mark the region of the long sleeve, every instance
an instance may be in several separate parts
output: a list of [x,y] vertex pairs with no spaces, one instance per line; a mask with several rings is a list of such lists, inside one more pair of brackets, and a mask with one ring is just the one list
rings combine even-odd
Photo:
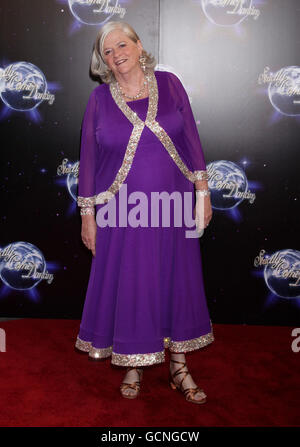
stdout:
[[207,179],[206,163],[197,127],[188,96],[181,82],[177,76],[170,72],[171,81],[174,87],[174,92],[178,99],[179,109],[183,118],[183,136],[185,144],[185,148],[194,176],[195,181],[200,180]]
[[90,95],[85,111],[82,123],[81,145],[80,154],[79,176],[78,183],[78,192],[77,203],[79,207],[86,208],[86,214],[88,214],[88,208],[91,209],[95,204],[95,174],[97,163],[97,159],[98,147],[95,133],[97,110],[96,89],[94,89]]

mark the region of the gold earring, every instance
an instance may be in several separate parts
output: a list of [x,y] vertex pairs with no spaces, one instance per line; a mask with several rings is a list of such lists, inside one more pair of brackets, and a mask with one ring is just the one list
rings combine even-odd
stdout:
[[142,69],[144,72],[146,69],[146,58],[144,56],[140,55],[139,57],[139,61]]

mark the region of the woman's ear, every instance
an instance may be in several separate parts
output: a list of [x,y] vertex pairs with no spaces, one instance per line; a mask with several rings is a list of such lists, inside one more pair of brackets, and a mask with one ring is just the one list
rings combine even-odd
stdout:
[[138,47],[141,51],[141,56],[142,54],[143,48],[142,44],[140,40],[137,40],[137,45]]

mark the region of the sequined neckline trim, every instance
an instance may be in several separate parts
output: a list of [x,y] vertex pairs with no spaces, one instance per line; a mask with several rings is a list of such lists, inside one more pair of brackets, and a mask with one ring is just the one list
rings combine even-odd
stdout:
[[149,95],[148,97],[142,98],[136,100],[126,101],[127,105],[129,103],[133,103],[141,101],[147,99],[149,99]]
[[[149,93],[148,98],[148,106],[147,114],[145,122],[139,118],[137,114],[130,108],[128,104],[125,100],[120,90],[116,81],[112,81],[109,85],[110,92],[113,99],[116,104],[124,114],[134,127],[139,127],[140,134],[146,124],[155,120],[157,114],[158,98],[158,88],[156,76],[155,71],[148,69],[145,74],[148,84],[148,89]],[[143,98],[140,100],[147,99],[147,98]],[[131,137],[133,140],[133,135]]]

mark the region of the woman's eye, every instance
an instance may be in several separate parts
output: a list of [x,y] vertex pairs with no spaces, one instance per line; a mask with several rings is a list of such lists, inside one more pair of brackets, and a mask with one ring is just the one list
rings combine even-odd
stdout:
[[[110,50],[107,50],[103,53],[106,55],[108,55],[110,52]],[[123,43],[119,45],[123,47],[127,45],[124,43]]]

